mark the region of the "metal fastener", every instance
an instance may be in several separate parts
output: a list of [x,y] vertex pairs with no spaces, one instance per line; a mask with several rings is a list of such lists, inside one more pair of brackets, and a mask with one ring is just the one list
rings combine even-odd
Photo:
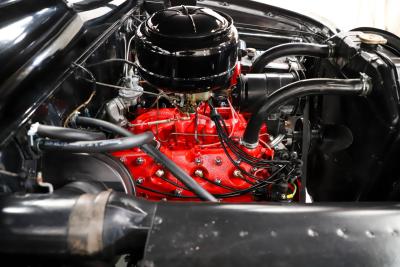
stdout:
[[164,170],[160,169],[159,169],[155,172],[155,176],[159,177],[163,177],[165,173]]
[[234,177],[243,178],[243,176],[240,170],[236,169],[236,171],[235,169],[233,173]]
[[136,180],[137,185],[138,184],[142,184],[144,182],[144,178],[140,177]]
[[176,188],[174,192],[176,196],[181,196],[182,194],[182,192],[183,190],[179,188],[177,188],[177,190]]
[[204,174],[202,170],[198,169],[197,170],[196,169],[194,173],[195,175],[196,176],[197,176],[201,178],[204,177]]
[[219,157],[216,157],[215,161],[216,165],[220,166],[221,164],[222,166],[222,158],[218,156]]
[[142,165],[143,164],[145,160],[141,157],[138,157],[136,160],[136,164],[138,165]]
[[254,58],[256,53],[256,49],[254,48],[248,48],[246,49],[248,58],[252,59],[253,58]]
[[195,163],[199,165],[200,164],[202,163],[202,159],[200,157],[196,157],[195,159]]

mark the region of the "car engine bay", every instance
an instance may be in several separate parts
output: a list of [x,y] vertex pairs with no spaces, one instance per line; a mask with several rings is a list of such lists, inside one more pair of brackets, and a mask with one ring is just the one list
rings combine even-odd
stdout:
[[[160,222],[157,212],[165,212],[165,218],[182,215],[190,224],[197,205],[213,212],[226,212],[231,220],[249,211],[249,219],[258,220],[249,204],[259,204],[254,212],[265,212],[274,217],[281,204],[295,213],[307,203],[373,202],[400,201],[400,178],[396,156],[400,149],[399,132],[400,90],[400,39],[386,32],[367,28],[346,32],[333,32],[327,28],[312,27],[309,22],[272,12],[263,15],[271,26],[263,26],[263,19],[252,24],[251,15],[245,16],[232,5],[208,1],[199,1],[198,5],[180,5],[158,8],[150,6],[132,9],[106,28],[92,28],[98,38],[71,63],[61,79],[27,109],[21,121],[10,119],[19,124],[2,139],[0,172],[1,212],[0,234],[4,237],[0,252],[5,255],[61,255],[91,256],[111,248],[106,254],[126,254],[135,251],[136,258],[131,256],[131,266],[156,266],[143,260],[143,243],[149,242],[146,232]],[[82,238],[81,233],[87,222],[96,230],[96,224],[91,221],[102,222],[102,242],[98,241],[96,234],[89,231]],[[0,104],[6,118],[20,105],[9,101],[14,107]],[[48,220],[51,213],[60,216],[53,228]],[[38,230],[22,234],[15,230],[26,227]],[[314,237],[319,235],[309,228],[304,234]],[[183,250],[192,256],[198,246],[191,244],[192,250]],[[33,248],[38,240],[45,240],[43,247]],[[247,230],[240,230],[239,239],[248,235]],[[135,241],[127,240],[133,228]],[[204,212],[194,215],[200,222]],[[37,84],[44,85],[49,75]],[[217,206],[202,205],[201,200]],[[145,253],[151,254],[147,243]]]

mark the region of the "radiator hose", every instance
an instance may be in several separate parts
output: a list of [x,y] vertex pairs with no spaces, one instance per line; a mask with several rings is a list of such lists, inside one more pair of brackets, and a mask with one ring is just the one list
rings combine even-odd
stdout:
[[255,112],[252,115],[247,125],[241,141],[244,146],[251,149],[257,147],[259,139],[260,130],[268,114],[289,100],[295,98],[316,95],[340,95],[361,96],[365,96],[369,94],[372,88],[372,85],[369,78],[364,73],[360,79],[333,79],[321,78],[304,80],[292,83],[276,91],[269,96],[266,96]]
[[308,43],[288,43],[275,46],[267,50],[262,54],[256,58],[251,67],[250,72],[253,73],[263,73],[266,65],[276,59],[287,56],[308,56],[313,57],[326,58],[332,55],[333,51],[332,46],[328,45],[324,45]]

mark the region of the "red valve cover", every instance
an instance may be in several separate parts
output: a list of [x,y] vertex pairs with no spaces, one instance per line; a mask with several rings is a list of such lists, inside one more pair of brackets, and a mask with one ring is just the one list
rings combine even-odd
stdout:
[[[149,130],[153,132],[159,144],[159,149],[190,175],[209,192],[216,195],[224,194],[248,188],[252,185],[246,181],[254,182],[255,180],[243,176],[231,162],[221,146],[217,135],[215,125],[209,116],[209,110],[208,105],[204,104],[197,109],[197,114],[184,114],[174,108],[152,109],[145,110],[133,121],[130,130],[135,133],[140,133]],[[136,148],[128,151],[122,151],[114,153],[129,169],[135,181],[137,195],[154,200],[168,199],[179,200],[199,200],[188,190],[166,169],[144,153],[140,149]],[[238,113],[231,107],[217,108],[220,115],[224,118],[230,137],[234,140],[239,140],[245,129],[247,121],[243,115]],[[274,151],[265,144],[268,137],[264,126],[260,139],[260,145],[255,149],[245,151],[256,158],[272,158]],[[256,170],[244,163],[239,163],[242,168],[262,179],[268,179],[268,170]],[[219,197],[224,201],[235,201],[240,202],[253,201],[253,196],[249,194],[227,198]]]

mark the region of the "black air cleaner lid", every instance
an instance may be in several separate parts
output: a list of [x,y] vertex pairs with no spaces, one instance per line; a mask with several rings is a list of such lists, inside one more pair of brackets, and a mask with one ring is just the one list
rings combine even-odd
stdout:
[[207,8],[192,6],[177,6],[164,11],[155,13],[147,22],[147,28],[150,34],[154,34],[163,36],[167,36],[171,38],[197,38],[213,36],[224,32],[229,28],[232,23],[231,18]]
[[189,6],[177,6],[156,12],[138,27],[135,39],[136,61],[141,76],[152,84],[171,92],[189,93],[215,90],[227,87],[237,61],[238,45],[238,33],[229,15],[203,7]]

